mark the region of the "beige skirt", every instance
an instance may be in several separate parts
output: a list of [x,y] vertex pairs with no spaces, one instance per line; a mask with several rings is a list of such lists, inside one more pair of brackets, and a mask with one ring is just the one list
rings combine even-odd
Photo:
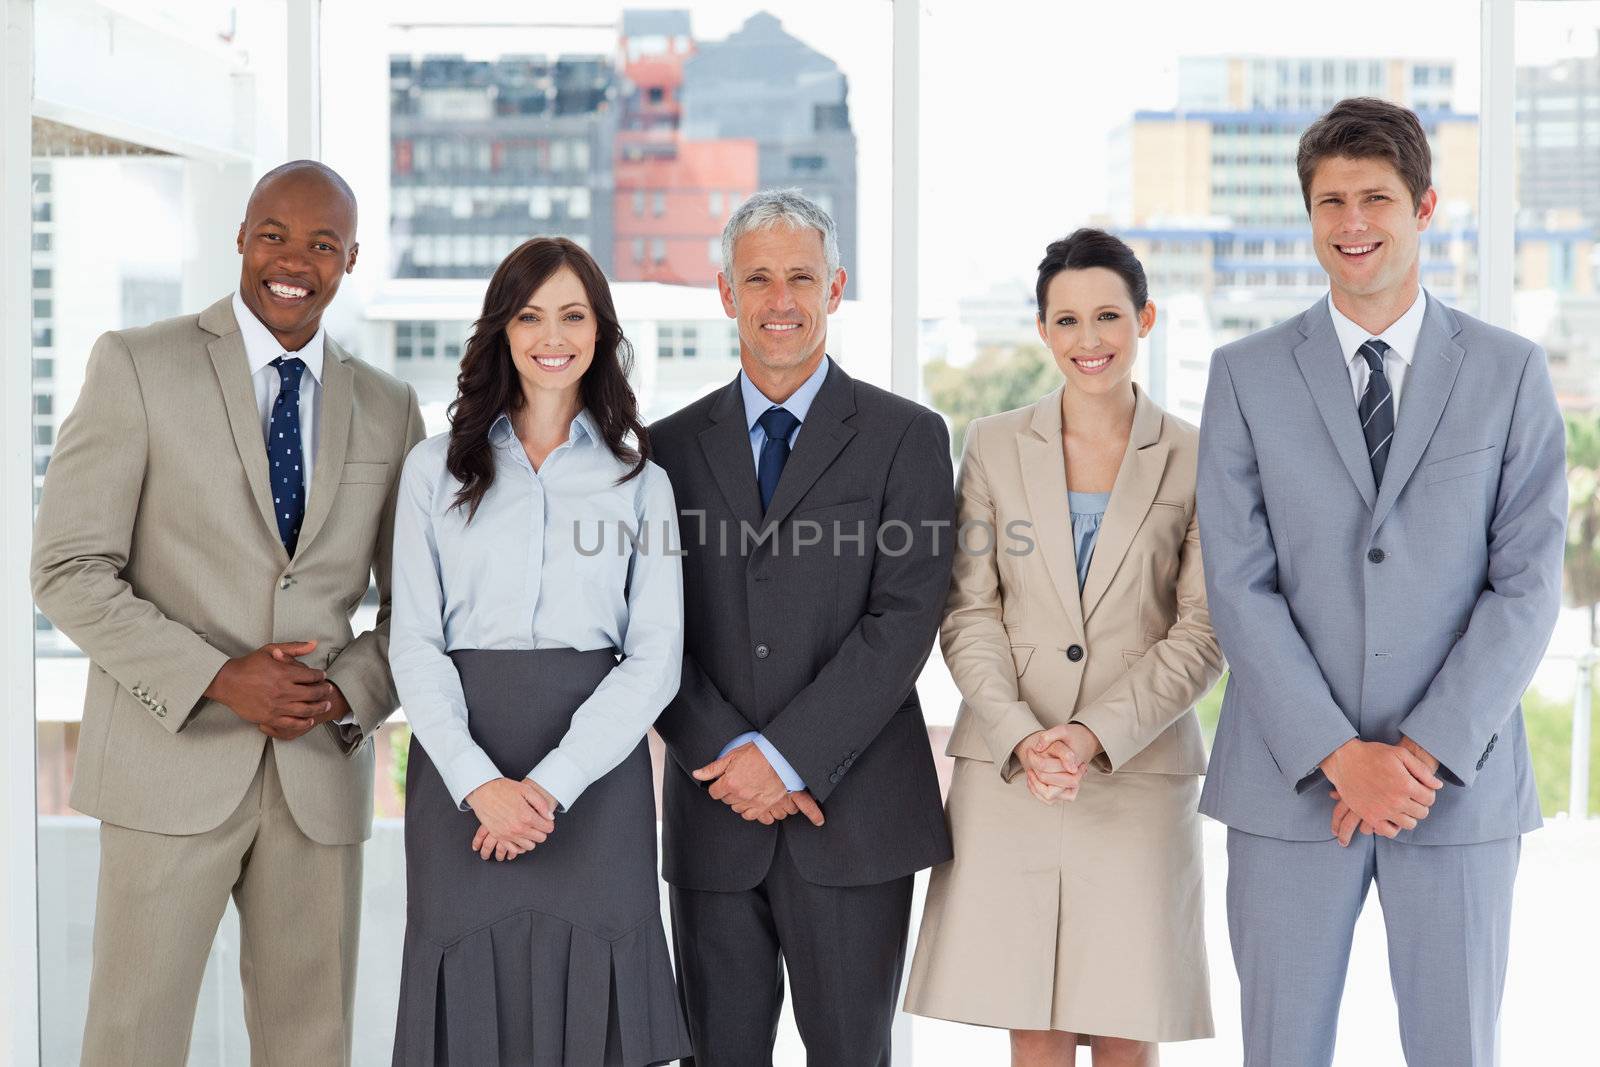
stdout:
[[933,1018],[1011,1029],[1053,1030],[1147,1041],[1179,1041],[1213,1036],[1205,942],[1198,776],[1088,771],[1076,801],[1046,805],[1029,794],[1022,774],[1006,784],[991,762],[957,758],[947,808],[955,859],[932,870],[904,1010]]

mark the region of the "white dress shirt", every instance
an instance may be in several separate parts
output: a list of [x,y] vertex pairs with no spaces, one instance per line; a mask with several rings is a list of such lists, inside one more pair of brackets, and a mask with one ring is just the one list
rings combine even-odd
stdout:
[[[1381,340],[1389,347],[1384,356],[1384,372],[1390,386],[1396,423],[1400,414],[1402,393],[1406,373],[1413,361],[1426,307],[1426,294],[1419,286],[1419,292],[1411,307],[1375,339]],[[1355,399],[1358,405],[1367,385],[1370,369],[1365,359],[1358,354],[1360,346],[1375,336],[1340,312],[1329,294],[1328,305],[1338,339],[1347,363]]]
[[247,307],[238,291],[233,294],[233,310],[241,332],[262,425],[262,437],[265,442],[269,429],[273,404],[282,388],[278,370],[269,364],[280,356],[297,357],[306,365],[299,385],[299,410],[301,429],[302,452],[306,459],[303,470],[307,502],[319,438],[316,414],[320,392],[320,382],[325,350],[325,331],[320,326],[310,341],[299,351],[288,353],[267,328]]
[[585,789],[631,754],[678,688],[682,664],[683,596],[674,496],[666,472],[651,462],[638,477],[616,484],[630,467],[612,453],[587,410],[570,425],[568,438],[535,470],[506,415],[490,428],[495,477],[470,523],[453,501],[462,484],[445,469],[449,435],[435,435],[412,450],[403,469],[394,528],[390,664],[406,717],[459,807],[475,788],[502,774],[473,738],[461,680],[449,652],[462,649],[619,649],[623,658],[577,708],[559,745],[532,768],[505,768],[508,776],[532,778],[567,810]]

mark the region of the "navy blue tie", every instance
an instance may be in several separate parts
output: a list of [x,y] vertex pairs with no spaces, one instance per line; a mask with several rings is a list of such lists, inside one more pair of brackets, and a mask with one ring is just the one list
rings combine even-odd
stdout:
[[762,414],[757,421],[767,436],[761,448],[758,464],[758,482],[763,512],[769,507],[790,452],[789,437],[800,424],[800,420],[786,409],[774,406]]
[[297,357],[279,357],[270,362],[280,376],[280,390],[272,409],[268,431],[267,450],[270,467],[270,483],[274,501],[274,511],[281,539],[289,555],[294,555],[304,514],[304,460],[300,427],[299,388],[305,363]]

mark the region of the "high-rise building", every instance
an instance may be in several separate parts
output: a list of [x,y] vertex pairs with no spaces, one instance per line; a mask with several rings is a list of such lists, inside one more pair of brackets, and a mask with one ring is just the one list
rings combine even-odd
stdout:
[[1516,81],[1519,224],[1542,227],[1553,222],[1600,224],[1600,51],[1593,55],[1562,59],[1553,63],[1518,67]]
[[710,287],[720,266],[720,232],[733,209],[759,187],[758,142],[749,138],[688,139],[681,131],[683,68],[696,49],[687,12],[679,11],[624,11],[618,58],[622,64],[622,116],[617,134],[613,215],[615,226],[615,278],[620,281],[649,281]]
[[1179,58],[1177,108],[1184,110],[1223,111],[1325,111],[1344,97],[1373,96],[1396,101],[1419,111],[1450,110],[1455,87],[1454,64],[1446,59],[1349,57],[1193,56]]
[[681,131],[686,140],[750,139],[758,146],[758,183],[760,187],[797,186],[831,213],[838,228],[841,261],[852,272],[848,291],[858,298],[862,292],[857,266],[857,148],[849,116],[848,81],[835,61],[788,33],[777,18],[764,12],[751,16],[740,29],[720,42],[701,42],[683,66]]
[[391,234],[395,277],[485,278],[512,248],[535,233],[568,237],[589,250],[606,271],[612,270],[612,162],[615,128],[615,68],[609,56],[506,55],[493,60],[472,60],[459,55],[391,56]]

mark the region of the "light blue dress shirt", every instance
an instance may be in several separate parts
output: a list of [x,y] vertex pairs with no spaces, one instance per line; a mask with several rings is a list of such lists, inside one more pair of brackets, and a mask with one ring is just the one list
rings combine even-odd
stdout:
[[1069,506],[1075,551],[1078,581],[1081,592],[1084,586],[1103,517],[1110,500],[1111,493],[1086,493],[1069,491]]
[[[757,420],[772,406],[782,407],[800,421],[789,437],[789,446],[793,448],[809,411],[826,378],[831,361],[826,355],[811,376],[786,400],[779,404],[763,395],[742,369],[738,375],[752,449],[752,479],[756,477],[761,449],[768,437]],[[807,789],[803,779],[771,743],[760,732],[750,731],[734,737],[721,751],[722,755],[753,741],[778,774],[787,789],[792,792]]]
[[464,509],[451,507],[461,483],[445,469],[448,433],[429,438],[410,452],[401,478],[394,530],[390,663],[405,715],[459,806],[475,788],[502,775],[470,735],[464,691],[449,652],[461,649],[619,649],[623,657],[575,712],[560,744],[527,773],[566,809],[590,786],[630,754],[679,687],[682,651],[682,583],[674,498],[667,475],[652,463],[635,479],[615,484],[629,468],[608,449],[591,415],[584,410],[573,421],[567,438],[535,472],[506,415],[490,428],[496,476],[469,525]]

